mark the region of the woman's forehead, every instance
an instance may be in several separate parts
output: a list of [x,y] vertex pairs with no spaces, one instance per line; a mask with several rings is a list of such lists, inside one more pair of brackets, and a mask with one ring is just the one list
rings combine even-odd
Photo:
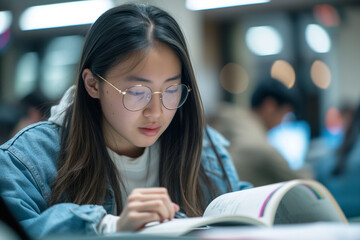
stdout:
[[176,75],[181,74],[181,63],[178,57],[172,49],[166,45],[157,45],[153,47],[146,50],[135,52],[129,55],[116,64],[108,71],[108,76],[106,77],[117,76],[135,75],[137,76],[147,78],[153,75],[159,78],[170,78]]

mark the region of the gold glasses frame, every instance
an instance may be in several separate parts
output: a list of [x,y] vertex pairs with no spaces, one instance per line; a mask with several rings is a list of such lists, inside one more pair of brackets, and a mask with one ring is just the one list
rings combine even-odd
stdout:
[[[171,85],[170,87],[172,86],[181,85],[185,86],[187,90],[187,94],[185,99],[184,99],[182,104],[177,106],[176,108],[169,108],[165,106],[162,96],[163,96],[164,92],[158,91],[153,92],[152,89],[146,86],[142,85],[135,85],[131,87],[126,89],[123,91],[119,89],[103,77],[95,73],[95,75],[101,79],[112,87],[121,95],[122,95],[122,102],[124,107],[129,111],[136,112],[134,111],[139,111],[143,109],[149,104],[151,100],[153,95],[158,94],[162,95],[160,96],[161,102],[164,107],[169,110],[174,110],[179,108],[186,102],[188,95],[188,93],[192,91],[192,89],[187,85],[182,83],[178,84]],[[150,98],[145,106],[139,109],[135,110],[130,109],[126,107],[125,103],[124,98],[127,93],[128,89],[132,88],[133,87],[145,87],[149,89],[150,89],[151,93],[151,98]]]

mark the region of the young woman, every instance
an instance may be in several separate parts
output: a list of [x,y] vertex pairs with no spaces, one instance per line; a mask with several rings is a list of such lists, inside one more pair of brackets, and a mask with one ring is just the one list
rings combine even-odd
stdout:
[[153,6],[126,4],[107,11],[92,26],[84,45],[76,86],[67,92],[58,106],[53,107],[50,120],[27,127],[2,146],[0,152],[1,170],[1,195],[20,222],[31,235],[36,236],[58,233],[105,233],[119,231],[136,231],[153,221],[162,221],[173,218],[176,211],[181,211],[191,217],[201,215],[208,202],[214,197],[227,191],[238,190],[248,187],[246,183],[239,182],[232,163],[224,147],[229,143],[211,128],[205,128],[202,104],[184,38],[176,21],[167,13]]

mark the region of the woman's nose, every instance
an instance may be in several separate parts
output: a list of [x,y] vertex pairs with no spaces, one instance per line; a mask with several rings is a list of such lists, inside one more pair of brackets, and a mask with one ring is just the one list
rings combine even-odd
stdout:
[[149,103],[144,110],[144,116],[146,117],[150,117],[157,118],[162,114],[163,106],[161,96],[161,94],[156,92],[154,93],[153,93],[152,97]]

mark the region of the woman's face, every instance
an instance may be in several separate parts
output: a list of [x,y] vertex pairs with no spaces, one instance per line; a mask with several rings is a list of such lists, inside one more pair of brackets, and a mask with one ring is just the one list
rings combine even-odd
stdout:
[[[105,136],[105,140],[108,147],[119,154],[133,157],[137,157],[143,152],[143,148],[154,144],[170,124],[177,110],[168,110],[163,106],[160,98],[161,94],[154,94],[148,105],[143,109],[135,112],[127,110],[122,103],[123,97],[109,84],[102,82],[99,86],[99,98],[103,113],[103,131]],[[108,71],[106,76],[103,76],[106,80],[122,91],[136,85],[141,85],[149,87],[154,92],[162,92],[168,87],[172,85],[181,83],[181,64],[176,54],[167,46],[163,44],[156,44],[134,68],[134,60],[130,57],[129,61],[122,62]]]

